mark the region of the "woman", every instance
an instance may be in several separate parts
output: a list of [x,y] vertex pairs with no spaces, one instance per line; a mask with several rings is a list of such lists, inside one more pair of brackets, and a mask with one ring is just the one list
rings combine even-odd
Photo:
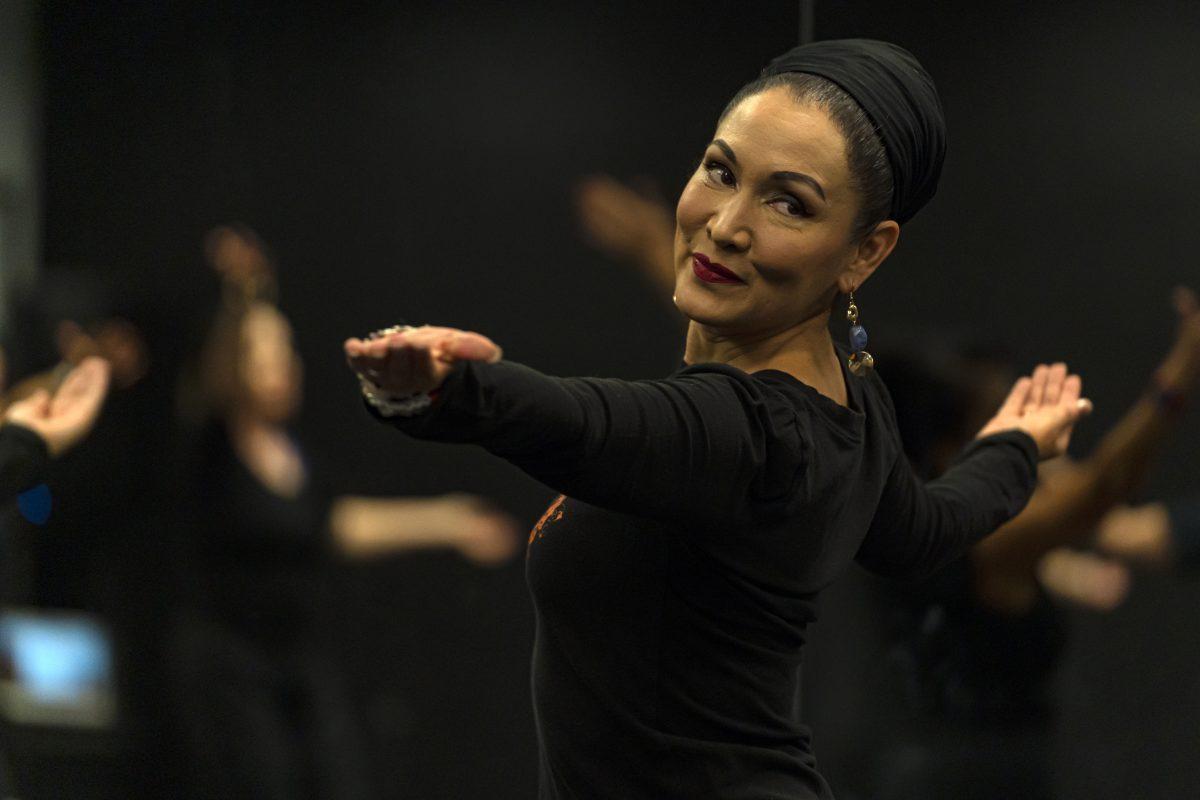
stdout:
[[783,56],[733,98],[677,207],[675,304],[690,319],[683,368],[663,381],[554,379],[500,359],[500,348],[481,335],[444,328],[395,329],[344,345],[371,408],[417,438],[478,443],[564,493],[535,528],[528,549],[527,574],[538,614],[533,676],[541,762],[541,797],[705,798],[830,797],[794,712],[801,650],[817,593],[854,559],[886,575],[918,575],[950,560],[1022,509],[1034,484],[1037,458],[1062,453],[1074,423],[1090,407],[1064,365],[1044,366],[1016,384],[1000,411],[942,480],[922,486],[903,457],[886,389],[868,368],[860,330],[853,356],[834,349],[826,324],[838,295],[858,290],[890,253],[903,224],[934,194],[943,154],[942,118],[932,81],[910,54],[887,43],[852,40],[803,46]]

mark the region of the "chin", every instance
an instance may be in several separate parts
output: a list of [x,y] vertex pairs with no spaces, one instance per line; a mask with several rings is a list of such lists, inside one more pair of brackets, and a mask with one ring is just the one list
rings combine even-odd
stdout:
[[697,286],[688,278],[678,284],[674,298],[677,309],[689,319],[700,324],[720,327],[724,327],[736,321],[740,308],[734,307],[743,305],[723,298],[702,286]]

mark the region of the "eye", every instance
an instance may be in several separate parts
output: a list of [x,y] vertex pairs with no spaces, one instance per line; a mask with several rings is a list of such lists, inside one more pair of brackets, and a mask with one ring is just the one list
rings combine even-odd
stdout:
[[811,216],[804,204],[792,195],[784,195],[773,199],[768,203],[785,215],[800,218]]
[[735,179],[731,171],[725,165],[718,161],[714,160],[708,160],[703,163],[702,168],[710,181],[726,186],[733,186],[735,183]]

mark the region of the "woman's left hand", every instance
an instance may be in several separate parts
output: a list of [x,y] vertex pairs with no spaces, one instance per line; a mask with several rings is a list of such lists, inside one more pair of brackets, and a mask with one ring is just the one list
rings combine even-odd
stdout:
[[1008,397],[997,414],[979,433],[977,438],[1007,430],[1018,429],[1027,433],[1035,440],[1041,459],[1055,458],[1066,453],[1075,422],[1092,411],[1092,402],[1081,397],[1082,381],[1079,375],[1069,375],[1066,364],[1058,363],[1051,365],[1039,365],[1030,377],[1023,377],[1015,383]]

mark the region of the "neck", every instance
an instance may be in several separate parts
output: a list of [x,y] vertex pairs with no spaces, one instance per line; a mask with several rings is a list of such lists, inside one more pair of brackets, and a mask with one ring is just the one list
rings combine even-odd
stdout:
[[721,363],[736,367],[748,373],[766,369],[772,369],[784,371],[805,382],[816,384],[828,379],[836,372],[836,379],[841,382],[840,368],[828,329],[830,313],[827,309],[787,329],[744,335],[733,335],[724,333],[718,329],[692,320],[689,325],[684,359],[686,363]]

